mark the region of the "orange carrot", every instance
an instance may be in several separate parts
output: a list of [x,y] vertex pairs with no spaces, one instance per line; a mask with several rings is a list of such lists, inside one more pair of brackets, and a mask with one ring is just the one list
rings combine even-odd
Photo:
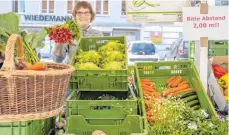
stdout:
[[177,77],[173,76],[171,77],[168,79],[167,79],[166,83],[167,85]]
[[152,94],[152,92],[144,91],[143,90],[143,94],[147,94],[151,96]]
[[144,87],[140,87],[144,90],[144,89],[148,89],[154,91],[155,91],[155,88],[147,86],[142,86]]
[[178,87],[167,89],[169,90],[164,90],[163,93],[164,96],[166,96],[171,93],[181,90],[189,88],[189,85],[187,84],[182,84],[184,85]]
[[169,82],[168,87],[172,87],[170,86],[172,85],[175,80],[176,82],[177,77],[176,77],[171,81]]
[[177,87],[184,87],[182,86],[189,88],[190,87],[189,84],[185,83],[186,84],[183,84]]
[[184,80],[179,84],[177,85],[180,86],[184,84],[188,84],[190,83],[186,80]]
[[151,92],[149,93],[156,92],[154,90],[150,89],[143,89],[143,93],[146,92]]
[[33,65],[32,65],[31,69],[34,70],[45,70],[46,68],[46,64],[41,62],[37,63]]
[[155,88],[150,86],[143,86],[140,88],[145,89],[150,89],[155,90]]
[[171,86],[172,88],[178,86],[178,83],[179,85],[182,81],[182,77],[180,76],[178,76],[174,82],[173,82]]
[[146,82],[140,84],[144,85],[153,86],[154,86],[154,84],[149,82],[145,83]]
[[143,94],[149,94],[150,96],[153,95],[154,91],[145,91],[147,90],[143,91]]
[[150,89],[155,90],[155,88],[150,86],[144,86],[144,85],[140,88],[145,89]]
[[193,88],[188,88],[186,89],[182,89],[184,90],[177,91],[173,93],[171,93],[167,96],[170,97],[175,96],[177,94],[188,91],[193,90]]

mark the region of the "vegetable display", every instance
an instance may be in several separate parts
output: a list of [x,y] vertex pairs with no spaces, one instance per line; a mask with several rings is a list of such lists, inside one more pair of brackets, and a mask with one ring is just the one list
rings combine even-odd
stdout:
[[198,104],[199,103],[198,98],[195,92],[190,86],[189,82],[186,80],[185,80],[180,76],[170,76],[165,82],[168,88],[163,90],[161,93],[157,91],[156,84],[150,79],[142,79],[140,80],[142,92],[143,92],[144,100],[145,105],[146,109],[147,120],[151,123],[155,120],[155,118],[152,106],[151,104],[154,104],[155,101],[167,98],[182,99],[182,101],[188,105],[189,106],[193,106],[198,107],[197,103]]
[[163,99],[158,99],[149,105],[152,110],[154,118],[153,121],[150,121],[149,132],[150,135],[219,135],[217,134],[223,135],[227,135],[228,133],[228,119],[227,121],[225,117],[220,120],[214,117],[210,117],[208,110],[202,109],[195,110],[187,105],[182,100],[178,100],[173,98],[161,98]]
[[159,135],[185,135],[190,134],[194,135],[199,134],[227,134],[228,130],[227,121],[224,117],[222,121],[214,117],[211,117],[209,111],[201,108],[196,91],[191,87],[191,83],[187,80],[184,79],[180,76],[171,76],[164,82],[168,88],[163,90],[160,94],[157,89],[157,85],[153,80],[144,78],[140,79],[141,88],[143,95],[146,113],[147,120],[149,125],[149,134],[152,135],[156,134]]
[[229,84],[228,80],[229,76],[228,75],[228,67],[226,66],[213,64],[212,66],[213,72],[216,78],[218,84],[222,93],[223,93],[224,97],[225,100],[228,101],[229,101],[228,94],[228,82]]
[[105,45],[98,48],[98,51],[94,50],[86,51],[79,50],[78,53],[79,54],[75,56],[76,60],[76,64],[74,66],[79,69],[101,69],[114,70],[125,69],[126,61],[126,56],[125,54],[126,48],[125,44],[123,44],[118,41],[110,41],[105,44]]

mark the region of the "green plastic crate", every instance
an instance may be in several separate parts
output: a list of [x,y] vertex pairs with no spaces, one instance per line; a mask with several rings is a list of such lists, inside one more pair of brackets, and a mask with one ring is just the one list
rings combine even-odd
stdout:
[[143,125],[143,120],[141,116],[137,115],[129,115],[124,119],[85,119],[83,116],[79,115],[72,115],[67,118],[66,133],[66,135],[91,135],[93,131],[97,130],[101,130],[105,132],[108,135],[134,135],[134,133],[137,133],[137,135],[146,135],[142,125]]
[[134,66],[128,66],[128,76],[132,76],[133,72],[134,72]]
[[[211,41],[209,42],[208,51],[208,55],[211,56],[228,56],[228,41],[222,40],[224,41]],[[190,51],[189,56],[192,58],[194,58],[195,52],[195,44],[192,40],[192,42],[190,42],[190,46],[189,51],[190,49],[189,53]]]
[[42,127],[43,135],[51,135],[52,131],[55,130],[56,118],[57,117],[51,117],[53,118],[48,118],[42,121]]
[[[140,82],[140,79],[146,78],[148,79],[152,79],[155,84],[156,84],[156,89],[160,92],[166,88],[166,81],[169,77],[178,75],[183,77],[183,79],[188,80],[192,88],[196,91],[198,98],[199,103],[202,109],[207,109],[211,116],[213,116],[217,117],[216,111],[215,110],[209,98],[205,92],[201,82],[199,78],[198,74],[193,62],[191,61],[161,61],[159,62],[139,62],[135,63],[135,69],[136,79],[137,83],[136,84],[139,91],[141,100],[140,103],[143,115],[146,118],[146,114],[143,95]],[[145,118],[144,123],[145,127],[148,131],[148,126],[147,128],[148,123],[146,119]]]
[[55,118],[48,118],[48,119],[32,121],[18,122],[10,122],[0,123],[0,134],[3,135],[48,135],[50,131],[50,130],[55,128],[55,121],[52,120]]
[[211,56],[228,56],[228,41],[212,41],[211,43],[210,41],[209,49],[207,50],[209,50],[208,52],[210,57]]
[[[131,95],[126,92],[81,92],[77,92],[73,91],[69,97],[66,102],[66,111],[67,117],[71,116],[72,115],[81,115],[87,119],[108,118],[113,118],[117,119],[124,118],[128,115],[134,115],[138,113],[138,99],[134,99],[132,95],[132,97],[130,97]],[[104,95],[104,94],[108,94],[114,96],[112,97],[117,97],[117,99],[111,100],[110,99],[106,100],[99,100],[99,96]],[[128,99],[128,100],[125,99],[129,98]]]
[[[77,69],[72,73],[69,84],[69,89],[73,90],[88,91],[127,91],[128,83],[128,75],[127,66],[126,69],[118,70],[106,70],[102,69],[98,70],[89,70]],[[83,50],[83,51],[96,50],[107,43],[107,41],[113,40],[117,40],[126,45],[126,41],[125,37],[91,37],[89,38],[82,38],[79,44],[79,48]],[[74,65],[76,62],[75,58],[73,57],[71,61],[71,65]],[[125,55],[127,56],[127,51]],[[127,63],[127,58],[126,60],[126,65]],[[77,52],[74,53],[77,55]]]

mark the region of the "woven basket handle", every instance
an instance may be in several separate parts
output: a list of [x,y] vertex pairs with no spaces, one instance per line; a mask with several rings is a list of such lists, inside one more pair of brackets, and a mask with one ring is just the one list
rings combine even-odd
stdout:
[[17,50],[17,55],[19,59],[24,59],[24,50],[23,46],[22,41],[19,36],[20,35],[14,34],[12,34],[8,39],[6,48],[5,53],[5,58],[4,63],[2,69],[7,70],[11,69],[15,69],[14,56],[14,50],[16,44]]

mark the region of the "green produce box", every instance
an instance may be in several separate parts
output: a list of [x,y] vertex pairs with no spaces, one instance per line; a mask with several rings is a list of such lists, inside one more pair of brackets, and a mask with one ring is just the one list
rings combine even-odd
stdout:
[[96,119],[100,118],[104,119],[111,118],[118,119],[122,119],[126,117],[128,115],[137,115],[138,113],[138,99],[134,98],[130,93],[124,92],[86,92],[84,91],[76,92],[74,90],[68,98],[66,102],[66,111],[67,117],[71,116],[72,115],[81,115],[86,119]]
[[0,134],[3,135],[49,135],[49,134],[55,127],[55,119],[53,118],[46,118],[48,119],[32,121],[18,122],[12,122],[0,123]]
[[[208,52],[208,56],[228,56],[228,41],[224,41],[224,40],[222,41],[209,41]],[[193,58],[194,58],[195,52],[195,43],[192,41],[190,44],[189,52],[189,56]]]
[[[174,76],[182,76],[183,80],[188,80],[190,85],[195,91],[195,95],[190,96],[190,101],[191,103],[195,103],[192,107],[195,109],[205,109],[209,112],[211,116],[213,116],[217,117],[216,111],[215,110],[209,98],[205,92],[201,82],[199,78],[198,74],[193,62],[191,61],[161,61],[157,62],[141,62],[135,63],[135,68],[136,84],[140,94],[141,102],[140,104],[142,109],[143,115],[146,118],[146,114],[144,100],[140,82],[140,79],[152,79],[156,86],[156,89],[160,92],[166,88],[167,88],[166,81],[169,77]],[[148,121],[145,118],[144,123],[144,124],[147,130]]]
[[113,118],[109,119],[87,119],[85,118],[81,115],[72,115],[67,118],[66,133],[64,134],[58,134],[61,135],[91,135],[94,131],[99,130],[103,131],[104,132],[108,135],[147,135],[145,130],[143,128],[143,119],[141,116],[137,115],[129,115],[123,119],[117,119]]
[[211,43],[210,41],[209,49],[208,54],[209,52],[209,56],[228,56],[228,41],[212,41]]
[[[73,72],[71,76],[69,85],[69,89],[73,90],[88,91],[127,91],[128,83],[128,76],[127,65],[126,69],[118,70],[110,70],[100,69],[96,70],[86,69],[77,69]],[[119,41],[124,44],[126,44],[126,40],[125,37],[92,37],[88,38],[82,38],[79,44],[79,49],[77,50],[81,49],[83,51],[95,50],[97,51],[99,47],[104,46],[108,41],[115,40]],[[73,57],[70,64],[74,66],[77,62],[76,58],[74,57],[78,55],[78,50]],[[127,54],[126,50],[122,50],[126,52],[125,53],[126,58],[125,63],[126,66],[127,64]]]

